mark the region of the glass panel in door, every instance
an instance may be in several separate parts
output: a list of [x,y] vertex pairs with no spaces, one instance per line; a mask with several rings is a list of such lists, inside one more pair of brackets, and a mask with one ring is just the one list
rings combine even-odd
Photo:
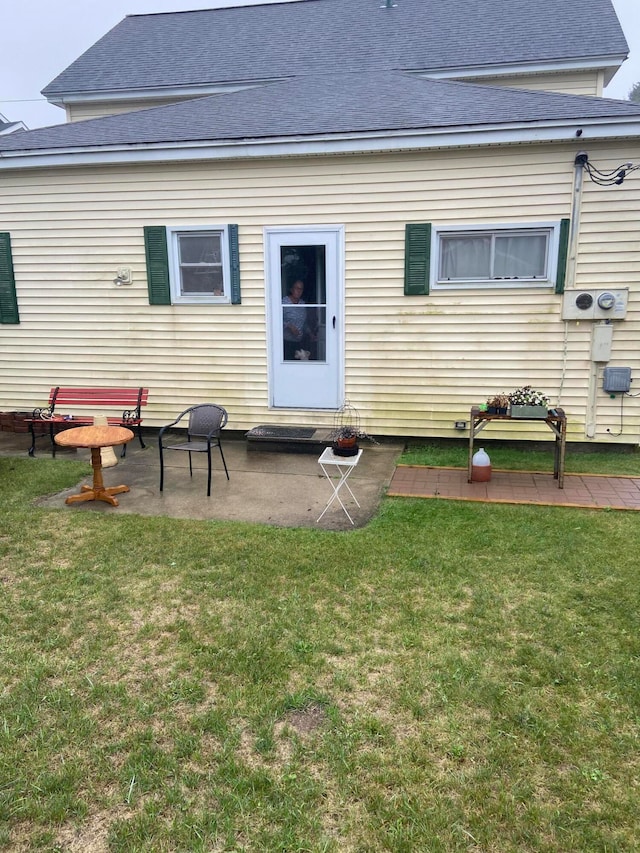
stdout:
[[306,361],[310,362],[325,361],[326,357],[326,247],[322,245],[304,246],[280,246],[280,270],[282,305],[282,319],[283,349],[282,356],[285,361]]

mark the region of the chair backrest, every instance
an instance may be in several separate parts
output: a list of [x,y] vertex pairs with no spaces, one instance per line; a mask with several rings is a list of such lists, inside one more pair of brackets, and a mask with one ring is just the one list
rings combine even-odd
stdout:
[[190,436],[197,436],[218,435],[221,429],[226,425],[228,417],[226,410],[218,405],[210,404],[202,404],[193,407],[190,412],[188,432]]

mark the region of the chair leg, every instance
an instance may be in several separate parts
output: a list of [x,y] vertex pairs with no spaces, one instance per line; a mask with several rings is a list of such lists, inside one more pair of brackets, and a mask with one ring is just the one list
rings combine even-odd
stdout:
[[222,460],[227,480],[230,480],[229,475],[226,463],[222,449],[222,447],[220,441],[218,441],[218,445]]
[[34,425],[33,420],[29,426],[30,432],[32,437],[32,441],[31,446],[28,451],[28,455],[32,457],[34,456],[35,452],[36,438]]
[[159,445],[160,467],[160,492],[164,491],[163,490],[164,473],[163,458],[162,445],[160,440]]
[[207,496],[210,497],[211,493],[211,478],[212,474],[211,455],[211,448],[209,444],[207,449],[208,469],[208,479]]
[[189,458],[189,464],[190,474],[191,478],[193,476],[192,469],[192,454],[190,450],[188,454]]

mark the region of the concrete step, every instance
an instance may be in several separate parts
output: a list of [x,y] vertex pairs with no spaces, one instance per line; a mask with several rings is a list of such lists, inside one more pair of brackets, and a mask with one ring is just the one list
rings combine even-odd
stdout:
[[271,451],[275,452],[321,454],[324,448],[332,443],[331,434],[332,430],[328,427],[316,427],[289,425],[268,425],[264,424],[254,427],[245,434],[248,450]]

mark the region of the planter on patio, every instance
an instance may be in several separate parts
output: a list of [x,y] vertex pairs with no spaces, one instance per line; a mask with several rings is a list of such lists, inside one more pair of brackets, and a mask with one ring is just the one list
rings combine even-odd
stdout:
[[344,434],[342,435],[338,435],[333,443],[333,450],[334,454],[339,456],[348,457],[357,455],[359,450],[358,437],[356,434]]

